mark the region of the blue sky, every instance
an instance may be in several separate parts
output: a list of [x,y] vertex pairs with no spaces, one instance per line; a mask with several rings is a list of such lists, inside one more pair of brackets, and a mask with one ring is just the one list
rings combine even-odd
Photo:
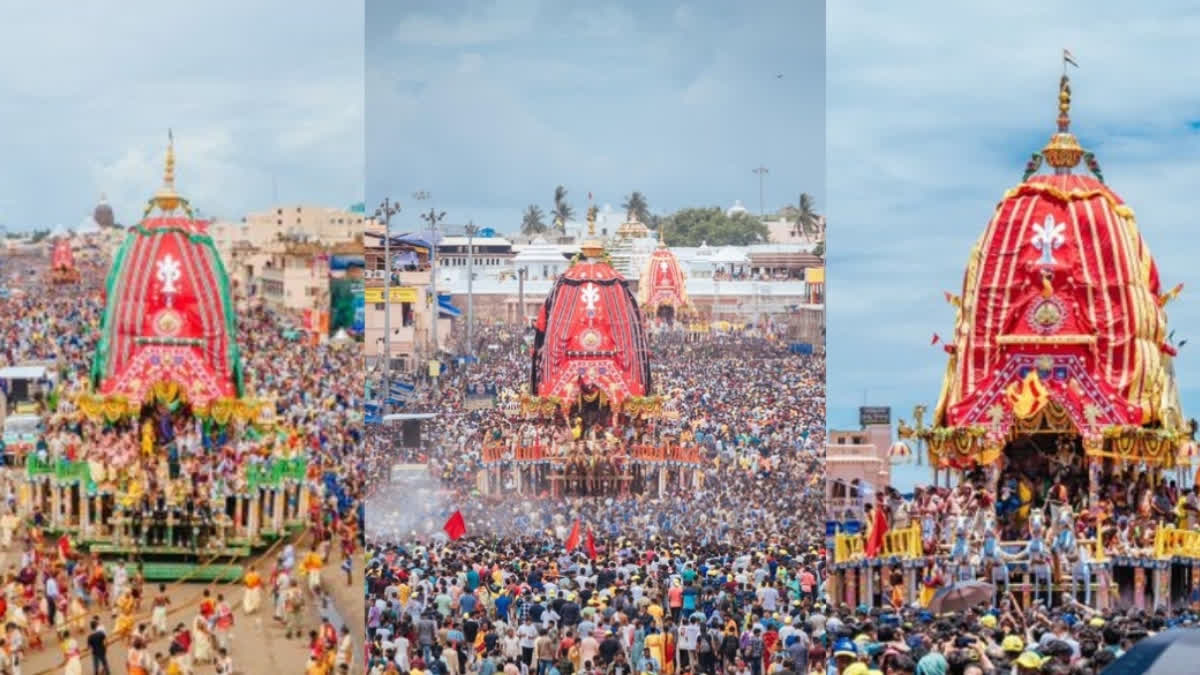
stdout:
[[742,4],[732,13],[727,2],[538,2],[533,0],[392,2],[368,0],[366,65],[367,193],[369,207],[390,195],[406,206],[400,228],[417,223],[411,193],[425,189],[450,223],[473,221],[505,233],[519,228],[521,211],[531,202],[549,210],[555,185],[564,184],[577,214],[583,214],[589,190],[599,204],[618,206],[633,189],[646,193],[652,212],[663,213],[685,206],[729,205],[739,198],[752,210],[759,208],[758,180],[751,170],[761,164],[768,168],[765,203],[769,210],[795,201],[802,190],[816,196],[818,209],[824,206],[824,2],[785,0]]
[[136,222],[147,197],[160,185],[167,128],[173,126],[177,149],[177,186],[203,214],[240,218],[246,211],[270,207],[276,185],[280,201],[346,206],[363,198],[363,7],[361,2],[332,3],[313,0],[216,0],[204,3],[67,1],[7,2],[0,12],[0,126],[6,130],[0,161],[0,223],[14,229],[59,224],[72,228],[89,216],[101,193],[106,192],[120,222]]
[[1187,2],[1160,2],[1135,6],[1119,2],[959,3],[918,1],[829,3],[828,220],[828,366],[829,424],[836,428],[857,427],[857,405],[893,405],[893,415],[908,418],[915,403],[935,404],[946,362],[943,350],[929,345],[932,333],[951,334],[953,315],[942,291],[959,292],[968,249],[984,228],[1004,191],[1018,183],[1029,155],[1043,147],[1054,129],[1061,49],[1069,48],[1081,67],[1072,71],[1072,129],[1101,163],[1107,183],[1134,208],[1141,232],[1158,262],[1165,289],[1183,281],[1185,292],[1168,307],[1168,323],[1178,338],[1191,338],[1176,363],[1187,415],[1200,413],[1200,267],[1193,262],[1200,176],[1200,71],[1192,67],[1200,53],[1200,6]]

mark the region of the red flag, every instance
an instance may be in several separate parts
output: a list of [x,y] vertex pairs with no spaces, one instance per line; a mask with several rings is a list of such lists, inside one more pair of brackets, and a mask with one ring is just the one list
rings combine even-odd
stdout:
[[941,341],[941,339],[939,335],[935,332],[932,337],[930,345],[932,346],[937,344],[937,343]]
[[871,530],[869,539],[864,543],[864,552],[867,558],[872,558],[876,557],[883,551],[885,536],[888,531],[888,524],[884,509],[881,503],[877,503],[873,511],[873,517]]
[[465,535],[466,531],[466,527],[464,518],[460,510],[456,510],[449,518],[444,525],[443,528],[449,537],[451,541],[455,541]]
[[580,543],[580,521],[576,520],[570,533],[565,543],[566,549],[568,553],[572,552]]
[[70,540],[66,534],[62,534],[57,543],[59,554],[64,559],[70,558],[72,551]]
[[588,555],[590,559],[595,560],[598,556],[598,555],[592,530],[589,526],[586,536],[586,542]]

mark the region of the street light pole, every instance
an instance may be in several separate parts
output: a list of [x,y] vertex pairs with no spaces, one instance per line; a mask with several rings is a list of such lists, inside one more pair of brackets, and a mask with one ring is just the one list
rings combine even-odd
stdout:
[[760,190],[760,216],[765,217],[765,211],[764,186],[765,176],[770,172],[765,166],[761,166],[751,171],[759,176]]
[[390,338],[391,334],[390,313],[391,304],[390,299],[390,294],[392,267],[390,256],[390,218],[401,211],[399,204],[391,202],[390,198],[385,198],[375,213],[375,219],[383,219],[384,229],[384,351],[383,388],[381,396],[380,412],[381,416],[387,414],[390,395],[390,377],[391,363]]
[[523,331],[527,326],[525,316],[524,284],[527,274],[527,268],[523,266],[518,269],[518,296],[519,304],[518,317],[518,322],[521,326]]
[[[437,231],[438,225],[445,217],[445,211],[438,212],[432,207],[428,213],[421,214],[421,218],[429,225],[431,234],[430,249],[431,279],[430,288],[434,305],[432,331],[433,347],[432,345],[434,360],[438,358],[440,350],[438,339],[438,324],[440,316],[440,311],[437,290]],[[427,198],[429,193],[424,193]]]
[[473,338],[473,327],[474,323],[473,310],[473,239],[480,229],[471,221],[466,225],[465,229],[468,240],[468,250],[467,254],[468,270],[467,299],[467,355],[473,358],[475,354]]

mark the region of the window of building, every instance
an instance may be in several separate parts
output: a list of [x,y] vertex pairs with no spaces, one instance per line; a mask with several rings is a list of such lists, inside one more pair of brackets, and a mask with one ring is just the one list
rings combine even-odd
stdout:
[[406,303],[401,303],[402,315],[402,325],[406,327],[412,326],[414,323],[414,316],[412,303],[404,302]]
[[282,215],[282,208],[278,208],[280,209],[277,209],[277,215]]

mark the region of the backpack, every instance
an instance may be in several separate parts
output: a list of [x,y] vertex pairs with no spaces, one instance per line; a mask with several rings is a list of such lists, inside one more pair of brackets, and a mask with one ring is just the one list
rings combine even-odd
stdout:
[[712,650],[711,638],[707,633],[699,635],[697,650],[700,653],[710,653]]

